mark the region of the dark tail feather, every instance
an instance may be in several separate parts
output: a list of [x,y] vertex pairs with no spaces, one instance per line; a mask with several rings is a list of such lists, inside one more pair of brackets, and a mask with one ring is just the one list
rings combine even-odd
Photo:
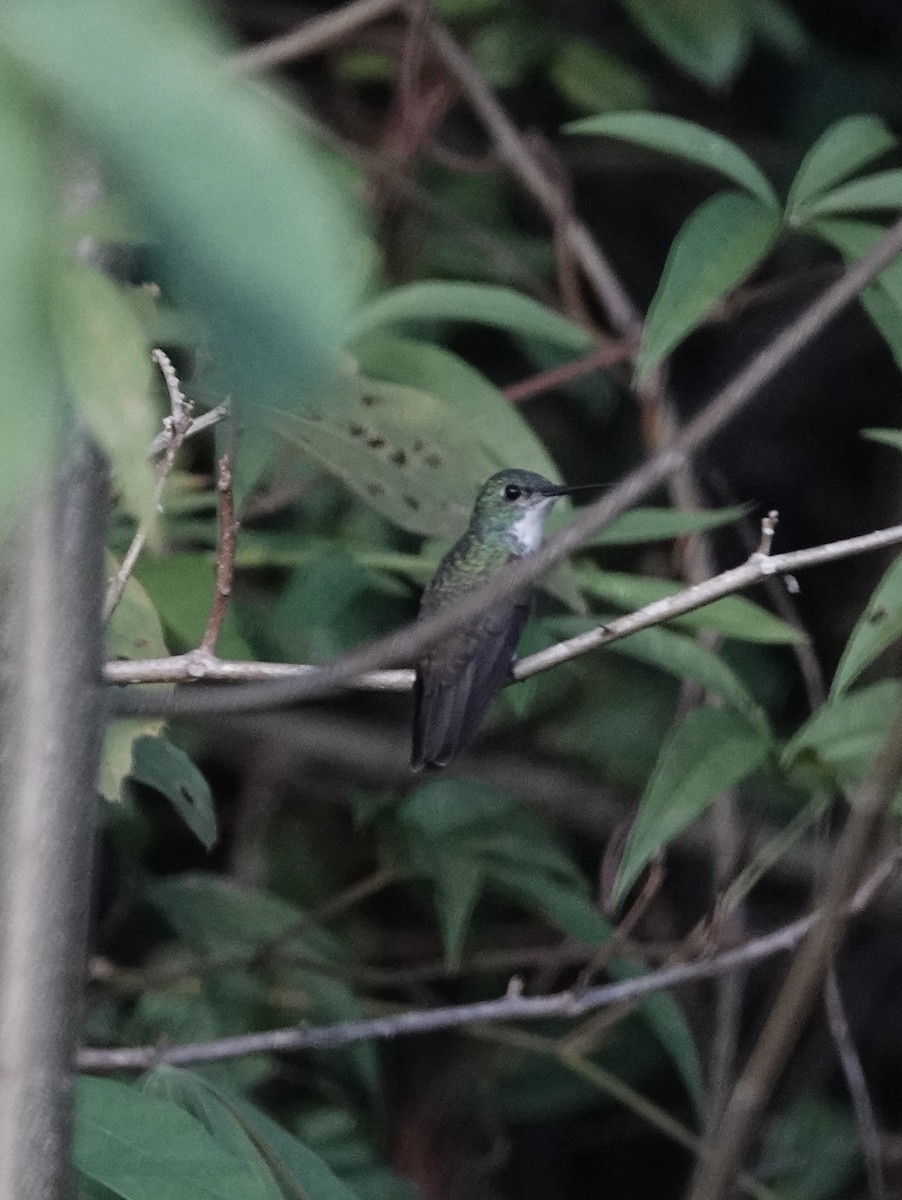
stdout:
[[415,703],[413,725],[411,767],[415,770],[432,767],[443,767],[470,742],[483,718],[491,700],[492,693],[475,696],[473,686],[476,664],[472,661],[452,684],[440,684],[423,673],[418,673],[414,691]]

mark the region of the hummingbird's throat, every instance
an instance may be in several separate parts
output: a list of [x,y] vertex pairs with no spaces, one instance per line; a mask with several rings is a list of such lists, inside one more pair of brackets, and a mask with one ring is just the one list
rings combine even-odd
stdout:
[[517,545],[519,554],[530,554],[537,550],[542,540],[546,518],[554,500],[550,498],[524,511],[517,521],[512,524],[510,532]]

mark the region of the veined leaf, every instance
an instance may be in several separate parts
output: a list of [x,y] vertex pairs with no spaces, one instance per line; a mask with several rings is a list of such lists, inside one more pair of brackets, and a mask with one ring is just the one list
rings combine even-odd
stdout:
[[499,468],[516,467],[537,471],[556,482],[561,482],[557,466],[517,409],[485,376],[458,356],[443,348],[432,344],[380,333],[366,338],[355,348],[363,375],[389,383],[407,386],[434,395],[450,406],[458,423],[469,428]]
[[730,81],[740,69],[748,50],[749,34],[740,4],[733,0],[685,0],[681,3],[658,0],[620,0],[623,6],[660,52],[698,80],[712,87],[722,86]]
[[242,1097],[215,1089],[217,1093],[243,1123],[244,1127],[270,1165],[290,1197],[321,1200],[358,1200],[358,1194],[333,1172],[325,1161],[304,1143],[284,1129],[258,1108]]
[[592,338],[583,328],[529,297],[504,286],[451,281],[425,281],[404,285],[379,297],[365,306],[352,323],[350,337],[355,340],[381,327],[414,324],[424,321],[452,321],[490,325],[524,337],[535,338],[574,351],[591,350]]
[[[588,946],[603,945],[612,935],[612,925],[586,897],[552,878],[540,876],[528,868],[514,863],[508,863],[496,869],[495,882],[547,915],[562,929]],[[703,1110],[704,1091],[700,1066],[694,1040],[684,1016],[671,996],[662,994],[643,998],[639,1003],[643,1015],[665,1050],[673,1060],[699,1113]],[[608,973],[616,979],[632,978],[643,973],[641,968],[623,959],[616,959],[607,965]]]
[[632,509],[616,519],[606,528],[591,538],[587,546],[629,545],[668,540],[695,533],[709,531],[737,521],[749,513],[749,505],[738,505],[729,508],[692,512],[674,509],[645,507]]
[[145,1094],[177,1105],[200,1123],[219,1146],[237,1159],[256,1180],[262,1193],[270,1200],[286,1200],[274,1173],[237,1116],[221,1098],[212,1085],[200,1076],[188,1071],[161,1064],[142,1078],[139,1085]]
[[744,192],[724,192],[713,197],[697,209],[682,227],[672,246],[656,293],[649,308],[637,365],[637,375],[642,377],[663,360],[731,290],[748,277],[767,255],[778,235],[780,223],[777,211]]
[[841,120],[828,128],[809,150],[801,164],[790,189],[786,210],[788,222],[801,225],[806,220],[805,209],[814,199],[857,172],[868,163],[885,154],[895,146],[896,140],[881,118],[870,115],[855,115]]
[[639,72],[587,40],[572,38],[563,41],[554,52],[549,69],[550,78],[557,88],[576,109],[592,113],[648,107],[651,102],[649,89]]
[[739,677],[721,657],[701,644],[696,638],[660,626],[643,630],[611,645],[609,649],[657,667],[681,679],[691,679],[718,695],[731,707],[765,735],[770,735],[770,726],[766,713],[754,700]]
[[140,736],[133,744],[130,778],[157,791],[166,797],[186,824],[208,850],[215,844],[218,834],[216,815],[209,786],[205,778],[185,752],[163,737]]
[[870,428],[861,431],[862,436],[869,440],[887,445],[896,449],[902,451],[902,430],[898,429]]
[[288,412],[274,413],[273,428],[387,518],[411,532],[441,537],[457,536],[465,528],[479,487],[498,467],[468,427],[440,397],[416,389],[357,377],[344,377],[323,409],[301,416]]
[[[341,944],[324,929],[307,924],[303,911],[269,894],[236,887],[215,876],[196,873],[160,879],[147,889],[146,900],[164,916],[183,944],[199,955],[250,955],[277,938],[284,948],[334,961],[345,956]],[[345,982],[274,958],[269,973],[269,979],[308,998],[307,1017],[321,1021],[340,1021],[360,1018],[361,1012],[356,997]],[[372,1044],[360,1044],[338,1054],[370,1093],[377,1089],[378,1070]],[[243,986],[255,986],[244,972],[238,976]],[[254,1011],[259,1015],[263,998],[256,1002]],[[213,992],[204,991],[211,1000],[218,999]]]
[[248,1166],[218,1144],[201,1124],[176,1104],[153,1097],[132,1086],[112,1080],[86,1077],[79,1080],[75,1124],[75,1163],[81,1172],[126,1200],[228,1200],[271,1200],[266,1190]]
[[788,58],[794,59],[804,52],[808,44],[809,40],[805,27],[798,19],[793,10],[779,0],[745,0],[743,7],[744,13],[754,35],[763,42]]
[[894,210],[902,208],[902,170],[896,169],[877,173],[853,181],[831,191],[813,201],[807,208],[811,218],[839,213],[885,209]]
[[631,142],[701,165],[731,180],[768,208],[777,210],[778,202],[771,184],[753,161],[731,141],[697,124],[667,115],[647,112],[624,112],[580,119],[564,126],[565,132],[573,134],[597,134]]
[[[128,580],[119,604],[113,612],[107,627],[106,648],[107,659],[129,660],[165,657],[169,653],[157,611],[142,585],[132,576]],[[134,720],[113,721],[106,730],[98,786],[99,793],[109,801],[120,801],[123,780],[131,773],[134,743],[138,738],[158,736],[166,722],[158,718],[142,718]],[[119,570],[119,562],[107,553],[106,566],[110,578]]]
[[902,696],[902,681],[886,680],[881,682],[841,693],[819,709],[801,728],[784,748],[780,763],[810,790],[842,790],[854,786],[865,776],[888,733],[895,712]]
[[74,262],[65,264],[55,282],[54,321],[66,379],[79,414],[110,461],[123,506],[141,522],[156,522],[157,516],[155,471],[146,451],[160,424],[152,392],[152,367],[150,347],[142,327],[118,285],[99,271]]
[[[887,343],[898,365],[902,368],[902,261],[896,259],[883,270],[872,285],[860,293],[860,300],[877,328]],[[884,228],[876,223],[850,219],[822,218],[812,222],[811,230],[839,250],[846,262],[851,262],[865,255],[884,233]]]
[[83,0],[77,5],[10,0],[4,7],[3,34],[10,51],[30,68],[59,108],[122,187],[152,239],[159,282],[176,300],[203,315],[212,344],[212,359],[228,390],[248,403],[287,403],[327,379],[372,254],[351,210],[350,190],[339,186],[323,158],[259,81],[243,81],[227,69],[228,46],[201,7],[168,0]]
[[742,781],[765,761],[771,748],[771,740],[743,719],[725,709],[701,708],[690,713],[672,732],[662,748],[657,765],[641,802],[631,830],[612,893],[613,903],[621,902],[655,854],[698,817],[719,796]]
[[[667,624],[688,629],[707,629],[742,640],[773,644],[791,644],[801,637],[797,630],[755,603],[739,596],[728,596],[700,609],[675,617]],[[596,569],[577,568],[577,575],[580,586],[586,595],[613,604],[618,608],[629,610],[637,609],[683,590],[680,584],[669,581]]]
[[831,699],[845,692],[866,667],[902,635],[902,555],[900,555],[884,575],[849,637],[831,687]]

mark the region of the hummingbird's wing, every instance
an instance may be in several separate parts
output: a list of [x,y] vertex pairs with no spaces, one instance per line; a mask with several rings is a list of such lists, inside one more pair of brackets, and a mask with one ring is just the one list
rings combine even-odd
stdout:
[[414,713],[411,764],[413,769],[444,766],[473,738],[496,692],[508,681],[517,644],[529,611],[528,600],[488,614],[475,625],[450,636],[418,664],[414,692]]

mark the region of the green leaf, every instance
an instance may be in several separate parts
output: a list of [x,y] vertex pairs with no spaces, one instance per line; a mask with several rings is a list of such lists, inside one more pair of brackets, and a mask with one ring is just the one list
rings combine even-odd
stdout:
[[749,38],[741,7],[735,0],[682,0],[681,4],[668,0],[621,0],[622,5],[661,53],[701,82],[711,87],[720,87],[730,82],[741,68],[748,50]]
[[127,1200],[270,1200],[269,1194],[249,1167],[216,1143],[202,1125],[177,1105],[151,1096],[134,1087],[108,1079],[82,1077],[78,1085],[75,1124],[75,1162],[80,1172]]
[[809,40],[805,27],[796,16],[792,9],[777,0],[745,0],[744,7],[746,18],[755,37],[789,59],[796,59],[806,50]]
[[289,1197],[296,1197],[300,1200],[358,1200],[357,1194],[335,1174],[319,1155],[280,1126],[258,1108],[241,1097],[217,1091],[240,1118],[248,1132],[274,1170]]
[[130,777],[167,797],[186,824],[208,850],[215,844],[218,835],[216,815],[209,786],[203,776],[186,753],[163,737],[142,736],[134,742]]
[[815,713],[801,728],[784,748],[780,763],[808,790],[843,790],[854,786],[865,776],[888,733],[894,715],[902,696],[902,681],[887,680],[839,694]]
[[648,107],[651,102],[649,90],[641,75],[618,58],[605,52],[592,42],[581,39],[565,39],[559,45],[550,61],[549,77],[560,92],[576,109],[592,113]]
[[584,329],[533,299],[510,288],[496,285],[451,281],[424,281],[405,285],[376,298],[359,312],[351,327],[351,339],[358,339],[381,327],[414,324],[425,321],[449,321],[484,324],[518,335],[543,341],[577,352],[584,352],[592,348],[592,338]]
[[848,183],[829,192],[812,202],[808,209],[809,218],[839,213],[872,210],[894,210],[902,208],[902,170],[896,169],[877,173]]
[[405,859],[415,872],[435,879],[436,900],[444,938],[447,962],[458,963],[476,902],[485,884],[505,885],[511,871],[527,873],[538,892],[565,889],[581,897],[581,905],[591,911],[579,871],[547,825],[506,794],[485,786],[454,779],[436,779],[419,786],[393,814]]
[[[142,585],[132,575],[127,582],[121,599],[109,620],[106,637],[107,658],[113,660],[130,660],[165,657],[168,651],[157,611]],[[144,736],[157,736],[165,726],[165,721],[157,718],[144,718],[139,720],[115,721],[106,729],[97,791],[112,803],[120,800],[123,780],[131,773],[133,747],[136,740]],[[110,578],[119,570],[119,562],[107,553],[106,568]]]
[[754,700],[739,677],[718,655],[701,644],[696,638],[661,627],[654,627],[639,632],[612,644],[608,649],[650,664],[681,679],[691,679],[718,695],[732,708],[765,736],[770,736],[770,726],[766,713]]
[[742,781],[765,761],[771,748],[770,740],[746,721],[729,711],[702,707],[690,713],[671,733],[663,746],[654,772],[637,811],[612,892],[614,904],[621,902],[651,859],[679,833],[700,816],[710,803]]
[[854,1194],[856,1180],[861,1174],[861,1154],[860,1135],[849,1105],[820,1094],[802,1094],[787,1107],[773,1116],[763,1129],[762,1146],[758,1153],[758,1171],[777,1195],[799,1200],[833,1200],[837,1196]]
[[465,940],[476,906],[486,882],[484,869],[481,863],[459,855],[449,855],[446,859],[439,858],[435,865],[436,901],[437,912],[441,926],[446,962],[451,969],[460,966]]
[[[309,923],[307,913],[273,896],[233,886],[217,876],[191,873],[154,882],[147,890],[146,898],[165,918],[180,939],[192,952],[205,956],[250,956],[278,938],[282,950],[338,962],[346,958],[339,942],[326,931]],[[323,974],[300,968],[275,956],[269,969],[269,981],[304,994],[309,1003],[304,1015],[313,1021],[330,1022],[361,1018],[359,1002],[347,984]],[[343,1060],[370,1093],[377,1089],[378,1069],[372,1044],[362,1044],[335,1055],[338,1062]],[[257,1018],[266,1011],[261,999],[257,1006]]]
[[649,308],[636,369],[640,378],[657,365],[700,323],[713,307],[754,271],[771,249],[779,232],[779,217],[776,211],[744,192],[723,192],[709,199],[688,218],[673,243],[656,293]]
[[[846,691],[863,670],[902,635],[902,555],[900,555],[886,572],[852,631],[835,674],[830,693],[832,698]],[[900,446],[902,446],[902,432],[900,432]]]
[[806,154],[791,186],[786,211],[790,224],[803,224],[807,219],[806,209],[812,201],[894,147],[896,140],[882,119],[869,115],[855,115],[842,120],[829,127]]
[[749,513],[749,505],[739,505],[728,508],[693,512],[675,509],[642,507],[625,512],[586,544],[592,546],[629,545],[668,540],[699,532],[706,532],[735,522]]
[[348,190],[339,187],[284,106],[257,81],[240,80],[227,66],[229,49],[199,6],[164,0],[149,6],[141,0],[83,0],[77,5],[11,0],[4,8],[3,36],[11,51],[29,66],[53,100],[124,190],[157,248],[161,284],[170,286],[175,301],[203,313],[212,342],[212,356],[226,389],[249,403],[288,403],[306,389],[316,388],[328,375],[371,254],[350,212]]
[[449,404],[435,395],[407,387],[355,377],[345,378],[322,411],[301,416],[286,412],[276,413],[275,430],[319,465],[340,479],[347,487],[384,516],[410,532],[444,537],[457,536],[466,526],[477,490],[498,467],[467,424],[462,422]]
[[869,440],[887,445],[898,450],[902,451],[902,430],[896,429],[870,428],[861,431],[862,436]]
[[[174,649],[189,650],[199,646],[208,622],[215,589],[215,565],[212,554],[186,553],[158,555],[144,554],[139,560],[134,573],[158,611],[157,621],[163,623],[173,641]],[[235,608],[230,604],[216,650],[224,658],[251,660],[255,656],[239,631]],[[215,528],[211,518],[209,525],[212,534]],[[237,539],[241,547],[244,538]]]
[[116,1193],[89,1179],[78,1173],[77,1184],[77,1200],[115,1200]]
[[[883,270],[874,283],[860,294],[860,300],[877,328],[887,343],[897,364],[902,368],[902,261],[896,259]],[[855,261],[867,253],[885,232],[883,227],[875,223],[851,219],[821,218],[811,224],[811,231],[838,249],[847,263]]]
[[55,368],[48,316],[49,289],[54,253],[59,242],[56,211],[57,182],[52,165],[58,161],[55,151],[57,132],[11,60],[0,50],[0,299],[0,356],[3,386],[0,404],[0,519],[5,518],[11,506],[18,503],[36,475],[54,461],[61,423],[61,390]]
[[566,125],[564,131],[573,134],[597,134],[632,142],[705,167],[731,180],[768,208],[777,209],[778,201],[770,183],[754,162],[731,141],[697,124],[666,115],[646,112],[625,112],[577,120]]
[[[512,864],[498,870],[495,880],[551,917],[563,930],[587,945],[602,945],[613,936],[613,928],[585,896],[551,878],[537,876],[535,872]],[[639,1005],[643,1015],[665,1050],[675,1063],[699,1114],[704,1111],[704,1088],[699,1060],[692,1033],[679,1007],[670,995],[663,993],[641,998]],[[607,963],[607,971],[615,979],[633,978],[645,973],[642,968],[627,960],[617,959]]]
[[498,468],[515,467],[537,471],[556,482],[561,482],[558,467],[515,406],[480,372],[452,352],[433,344],[393,336],[380,332],[364,339],[356,349],[363,374],[388,383],[407,386],[432,395],[449,406],[457,422],[471,430]]
[[[769,644],[792,644],[800,639],[799,631],[756,604],[740,596],[729,596],[697,610],[673,618],[668,625],[696,630],[707,629],[741,640]],[[625,610],[634,610],[684,590],[680,583],[602,570],[579,568],[576,573],[580,586],[587,596],[605,601]]]
[[276,1181],[276,1177],[245,1128],[241,1120],[220,1097],[216,1089],[199,1075],[163,1064],[155,1068],[141,1080],[140,1085],[145,1094],[176,1104],[201,1124],[217,1144],[245,1166],[248,1172],[253,1175],[262,1193],[270,1200],[284,1200],[284,1194]]
[[470,47],[471,53],[481,73],[491,86],[498,89],[509,88],[523,81],[526,74],[547,57],[549,48],[546,31],[540,22],[524,20],[522,15],[515,10],[487,24],[474,35]]
[[117,285],[102,273],[75,262],[64,265],[56,279],[53,316],[66,380],[79,415],[110,460],[113,476],[124,507],[140,522],[157,524],[156,475],[147,450],[160,425],[152,390],[152,365],[148,340],[129,303]]

